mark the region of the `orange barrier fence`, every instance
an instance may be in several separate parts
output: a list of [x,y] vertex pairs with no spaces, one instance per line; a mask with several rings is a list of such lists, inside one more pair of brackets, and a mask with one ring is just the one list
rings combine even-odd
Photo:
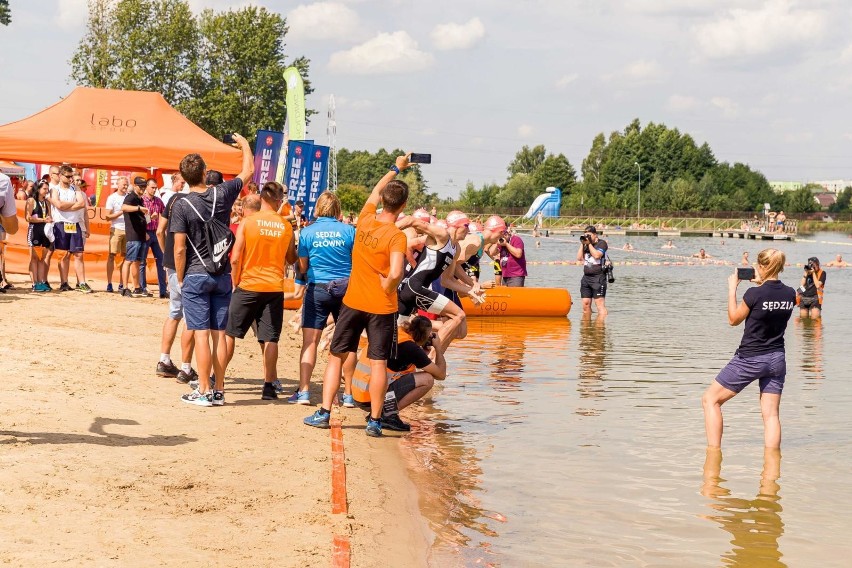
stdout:
[[[106,283],[106,263],[109,251],[109,238],[110,222],[105,219],[103,208],[98,207],[88,209],[90,237],[86,239],[84,257],[87,280]],[[19,227],[18,232],[14,235],[7,235],[6,258],[6,270],[12,274],[29,274],[30,255],[27,243],[27,234],[28,224],[24,219],[25,201],[16,201]],[[152,255],[147,262],[147,268],[146,277],[149,284],[157,284],[156,264]],[[65,251],[56,251],[52,258],[49,277],[55,280],[58,275],[58,267],[54,264],[65,255]],[[120,279],[118,274],[114,274],[113,281],[117,284]],[[70,271],[73,278],[73,262]]]

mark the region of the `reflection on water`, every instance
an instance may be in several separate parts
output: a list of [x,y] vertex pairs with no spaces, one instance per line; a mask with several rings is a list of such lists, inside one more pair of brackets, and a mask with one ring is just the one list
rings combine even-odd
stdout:
[[[583,319],[577,304],[568,318],[470,318],[468,338],[455,342],[447,353],[448,375],[421,404],[402,411],[414,428],[402,441],[424,509],[435,535],[432,567],[495,566],[509,567],[594,566],[716,567],[721,564],[747,566],[843,566],[852,553],[847,534],[852,530],[852,474],[852,421],[847,420],[851,401],[848,336],[852,335],[852,271],[834,272],[831,308],[820,321],[792,319],[786,335],[788,372],[782,407],[785,468],[783,514],[777,484],[779,464],[768,455],[758,495],[754,497],[763,442],[756,384],[726,405],[725,482],[721,478],[721,460],[708,460],[703,495],[699,491],[705,442],[700,396],[739,345],[743,329],[729,327],[726,315],[728,266],[623,266],[608,291],[606,319]],[[582,272],[580,266],[536,265],[528,283],[567,287],[575,294]],[[831,255],[807,243],[774,243],[792,260]],[[528,249],[529,260],[565,259],[564,245],[544,242],[541,249]],[[726,259],[717,240],[695,238],[677,242],[684,251],[702,249]],[[769,243],[746,242],[729,260],[737,263],[744,249],[755,255]],[[644,239],[643,250],[658,250],[665,240]],[[797,287],[798,274],[782,273],[782,281]]]
[[708,506],[716,512],[703,517],[719,524],[721,528],[731,535],[731,550],[722,555],[723,565],[741,568],[779,568],[788,566],[781,560],[782,554],[779,549],[779,538],[784,534],[784,524],[781,518],[781,499],[778,494],[780,487],[777,481],[780,476],[781,450],[766,448],[764,452],[764,464],[757,495],[754,499],[743,499],[732,496],[732,492],[721,485],[726,480],[721,477],[722,452],[718,449],[707,448],[701,494],[712,500]]
[[[607,336],[606,323],[606,316],[587,314],[581,318],[578,354],[579,369],[577,387],[581,399],[591,399],[603,396],[605,389],[603,383],[606,365],[607,355],[611,350],[611,346]],[[597,416],[603,409],[585,408],[578,408],[577,413],[584,416]]]
[[795,317],[793,319],[796,332],[799,336],[802,350],[801,371],[807,382],[812,384],[820,382],[825,379],[823,360],[823,322],[821,318],[816,319]]

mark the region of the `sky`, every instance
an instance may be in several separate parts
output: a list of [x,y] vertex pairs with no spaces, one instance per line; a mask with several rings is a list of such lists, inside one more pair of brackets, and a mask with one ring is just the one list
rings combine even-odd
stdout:
[[[336,98],[337,147],[372,150],[397,147],[433,155],[433,163],[423,169],[429,188],[443,196],[455,196],[468,183],[506,182],[508,164],[523,145],[544,144],[549,152],[565,154],[578,171],[596,133],[621,130],[635,118],[675,127],[710,145],[719,160],[748,163],[772,180],[802,181],[852,179],[852,110],[852,36],[848,32],[852,3],[841,0],[595,0],[373,0],[299,1],[189,0],[193,9],[229,9],[255,4],[286,16],[290,31],[285,38],[287,58],[309,57],[314,90],[306,105],[316,111],[308,135],[319,143],[327,142],[325,118],[330,94]],[[0,124],[24,118],[59,100],[73,89],[69,61],[86,28],[86,0],[10,0],[13,24],[0,28]]]

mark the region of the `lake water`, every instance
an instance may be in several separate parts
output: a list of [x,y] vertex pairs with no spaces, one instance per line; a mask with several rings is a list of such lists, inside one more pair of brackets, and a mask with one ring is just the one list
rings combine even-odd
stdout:
[[[568,319],[471,319],[469,336],[448,350],[449,377],[418,409],[412,432],[403,442],[425,514],[435,535],[431,561],[433,566],[728,566],[749,567],[850,566],[852,549],[848,535],[852,529],[852,357],[852,269],[828,269],[823,321],[791,319],[787,333],[788,374],[781,409],[783,436],[781,455],[764,455],[757,386],[753,385],[724,406],[725,430],[722,455],[707,455],[700,396],[739,345],[743,327],[731,328],[726,319],[726,281],[732,266],[618,266],[607,299],[609,317],[582,322],[579,295],[580,266],[531,265],[528,286],[566,286],[576,299]],[[665,261],[640,252],[690,254],[702,248],[715,257],[738,263],[744,249],[754,261],[760,249],[773,246],[786,252],[790,263],[803,263],[814,254],[825,263],[839,253],[852,259],[852,238],[829,233],[803,237],[807,243],[680,238],[674,251],[659,249],[666,239],[629,237],[635,252],[620,251],[625,237],[609,239],[615,262]],[[575,241],[543,240],[540,250],[525,236],[530,261],[574,260]],[[796,288],[803,270],[792,265],[781,275],[784,282]]]

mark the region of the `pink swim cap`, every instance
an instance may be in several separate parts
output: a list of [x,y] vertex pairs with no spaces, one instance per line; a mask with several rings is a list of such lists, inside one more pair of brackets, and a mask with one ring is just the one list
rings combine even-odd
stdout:
[[470,220],[466,214],[457,210],[455,210],[450,212],[447,216],[446,221],[447,225],[451,227],[459,227],[470,224]]
[[495,232],[504,232],[506,229],[506,223],[501,217],[496,215],[492,215],[487,219],[485,223],[484,228]]

